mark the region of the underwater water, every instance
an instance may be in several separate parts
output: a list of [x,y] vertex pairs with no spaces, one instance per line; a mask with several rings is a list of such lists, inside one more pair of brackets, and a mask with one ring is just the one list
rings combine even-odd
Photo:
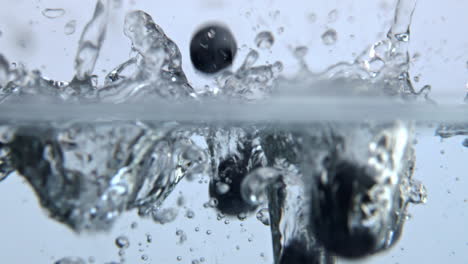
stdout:
[[[335,3],[304,8],[245,3],[239,7],[220,1],[203,1],[193,6],[207,12],[187,16],[176,7],[164,6],[108,1],[89,2],[89,9],[74,13],[73,3],[67,8],[59,9],[37,3],[32,5],[38,17],[25,22],[27,27],[16,30],[0,29],[7,44],[1,58],[1,181],[1,195],[14,202],[4,204],[5,218],[3,248],[8,262],[24,262],[21,248],[32,252],[29,257],[40,263],[146,263],[232,263],[242,261],[249,263],[330,263],[365,257],[369,263],[449,260],[454,263],[462,262],[467,244],[462,223],[466,209],[464,167],[467,107],[464,103],[466,76],[466,39],[455,31],[449,36],[433,33],[427,38],[423,4],[401,0],[376,3],[353,8]],[[187,44],[198,26],[209,21],[219,21],[231,29],[239,47],[232,67],[213,76],[200,73],[191,67]],[[461,16],[452,8],[445,17],[429,21],[436,33],[438,24]],[[42,58],[40,42],[47,43],[49,55],[38,67],[33,60]],[[60,57],[53,46],[65,47],[66,64],[52,61]],[[435,59],[444,56],[442,69],[451,69],[444,76]],[[423,40],[421,46],[413,46],[415,35]],[[216,38],[216,32],[208,31],[207,38]],[[375,20],[361,18],[371,13]],[[46,30],[41,36],[34,27]],[[57,34],[66,39],[55,42]],[[429,253],[424,248],[438,248]],[[23,240],[18,233],[28,234]]]

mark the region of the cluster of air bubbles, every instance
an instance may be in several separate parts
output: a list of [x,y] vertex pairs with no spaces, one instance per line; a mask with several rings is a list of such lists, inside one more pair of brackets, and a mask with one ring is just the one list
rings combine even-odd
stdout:
[[187,239],[187,235],[183,230],[179,229],[177,230],[176,231],[176,235],[179,239],[177,243],[179,244],[183,244]]

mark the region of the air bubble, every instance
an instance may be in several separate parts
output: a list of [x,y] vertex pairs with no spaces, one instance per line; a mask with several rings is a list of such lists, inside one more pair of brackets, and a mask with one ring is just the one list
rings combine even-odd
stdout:
[[258,220],[263,224],[266,226],[269,226],[270,224],[270,220],[268,208],[263,208],[259,210],[256,215],[257,220]]
[[116,238],[115,243],[116,244],[118,248],[128,248],[130,245],[130,243],[127,237],[123,236],[120,236]]
[[258,33],[255,39],[255,42],[258,48],[263,49],[269,49],[273,46],[274,42],[274,37],[272,33],[268,31],[265,31]]

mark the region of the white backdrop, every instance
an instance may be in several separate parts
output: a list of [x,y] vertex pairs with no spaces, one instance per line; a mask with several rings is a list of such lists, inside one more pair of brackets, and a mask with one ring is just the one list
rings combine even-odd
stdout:
[[[139,219],[134,212],[125,214],[109,234],[76,235],[62,225],[47,218],[28,185],[19,177],[13,175],[0,184],[0,263],[48,263],[65,256],[95,257],[97,264],[119,259],[114,241],[118,235],[125,234],[130,238],[131,245],[126,254],[127,263],[146,263],[139,258],[143,253],[149,256],[147,263],[190,263],[194,259],[204,257],[207,263],[272,263],[270,230],[254,218],[243,222],[233,218],[228,225],[216,219],[216,212],[201,205],[208,200],[207,185],[183,181],[164,205],[175,206],[180,191],[185,196],[186,207],[195,211],[195,219],[184,218],[186,208],[179,208],[179,216],[175,222],[162,226],[147,219]],[[292,73],[298,68],[291,51],[296,47],[304,45],[310,48],[307,58],[310,68],[317,71],[339,61],[350,61],[367,46],[385,35],[393,15],[395,1],[352,1],[258,0],[232,1],[198,0],[194,1],[180,0],[164,1],[136,0],[123,2],[122,7],[113,10],[106,40],[95,72],[100,75],[128,58],[131,45],[122,33],[123,17],[128,10],[141,9],[149,13],[182,50],[184,70],[195,87],[210,84],[212,80],[195,74],[188,58],[188,48],[191,35],[199,25],[208,21],[221,21],[231,28],[241,48],[233,67],[238,67],[249,49],[253,47],[255,35],[262,30],[272,30],[276,40],[271,51],[261,51],[261,61],[283,61],[286,73]],[[440,142],[431,129],[423,129],[420,134],[417,146],[417,171],[415,177],[424,181],[429,190],[429,200],[426,206],[410,207],[412,219],[407,222],[402,239],[396,247],[380,256],[366,260],[370,263],[467,263],[468,259],[468,182],[467,173],[468,149],[461,146],[462,138],[458,137]],[[73,75],[73,62],[81,30],[92,14],[95,0],[0,0],[0,52],[11,61],[24,62],[29,69],[40,68],[45,75],[55,79],[69,80]],[[468,37],[466,33],[468,0],[428,0],[419,2],[413,19],[411,49],[412,54],[419,53],[419,58],[412,63],[411,74],[420,75],[419,88],[428,83],[433,86],[433,99],[460,104],[466,91],[465,85],[468,81]],[[338,40],[334,46],[323,45],[319,36],[328,28],[334,28],[338,33]],[[65,8],[66,14],[60,18],[49,19],[40,14],[44,8]],[[77,20],[77,31],[71,35],[64,35],[64,25],[71,20]],[[183,244],[177,245],[176,229],[183,229],[189,238]],[[338,21],[329,23],[327,16],[332,9],[338,10]],[[147,247],[145,233],[151,233],[154,241]],[[129,224],[136,220],[139,226],[132,230]],[[311,22],[311,13],[316,14],[316,22]],[[277,33],[280,27],[284,27],[284,33]],[[205,233],[211,229],[211,236]]]

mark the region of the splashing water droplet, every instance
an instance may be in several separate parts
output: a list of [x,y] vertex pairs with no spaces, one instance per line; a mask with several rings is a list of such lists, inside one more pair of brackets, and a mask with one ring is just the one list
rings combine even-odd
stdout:
[[259,210],[256,215],[257,220],[258,220],[263,224],[266,226],[269,226],[270,224],[270,220],[268,208],[263,208]]
[[53,19],[58,18],[63,16],[66,12],[64,9],[60,8],[47,8],[42,11],[42,15],[50,19]]
[[329,29],[326,31],[321,35],[322,41],[325,45],[329,46],[335,44],[337,40],[337,32],[333,29]]
[[115,243],[118,248],[124,249],[129,247],[130,245],[130,243],[127,237],[125,236],[120,236],[116,238]]
[[95,10],[92,18],[85,27],[79,41],[77,54],[75,60],[75,64],[76,78],[79,80],[85,80],[91,76],[98,58],[101,47],[104,41],[108,22],[108,16],[109,10],[107,1],[98,0],[96,4]]
[[269,49],[273,46],[274,42],[274,37],[272,33],[268,31],[265,31],[258,33],[255,39],[255,42],[258,48],[263,49]]
[[333,23],[337,21],[339,13],[338,14],[338,10],[335,9],[331,10],[328,14],[328,23]]
[[72,20],[68,22],[67,22],[64,27],[64,32],[66,35],[70,35],[74,33],[76,29],[76,20]]

